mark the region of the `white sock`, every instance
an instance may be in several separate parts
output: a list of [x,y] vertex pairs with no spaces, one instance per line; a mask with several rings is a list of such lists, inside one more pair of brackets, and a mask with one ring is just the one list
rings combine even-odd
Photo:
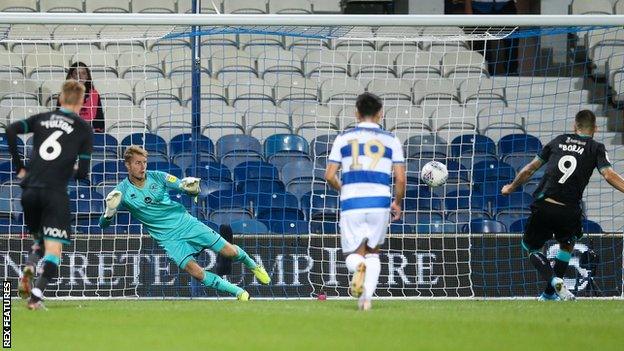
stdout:
[[380,259],[378,254],[367,254],[365,257],[366,270],[364,284],[364,290],[365,298],[368,300],[372,299],[377,286],[380,273],[381,267]]
[[357,269],[358,265],[363,262],[365,262],[365,258],[359,254],[353,253],[347,256],[345,260],[346,265],[350,273],[354,273]]

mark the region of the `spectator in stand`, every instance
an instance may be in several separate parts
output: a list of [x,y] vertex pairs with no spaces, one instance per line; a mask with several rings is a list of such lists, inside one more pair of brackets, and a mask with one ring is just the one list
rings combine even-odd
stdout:
[[[486,41],[473,41],[473,50],[481,52],[485,51],[485,57],[489,65],[489,71],[491,75],[501,74],[508,75],[516,75],[518,71],[518,39],[505,39],[497,41],[492,40],[488,42],[492,47],[484,48]],[[465,0],[464,9],[466,14],[485,15],[514,15],[518,13],[515,0],[481,0],[477,1]]]
[[[99,94],[93,84],[91,73],[89,68],[84,62],[76,62],[71,65],[67,74],[66,79],[73,79],[78,81],[85,86],[85,92],[83,106],[79,113],[80,117],[91,124],[94,133],[105,133],[105,128],[104,115]],[[60,107],[58,100],[57,102],[57,107]]]

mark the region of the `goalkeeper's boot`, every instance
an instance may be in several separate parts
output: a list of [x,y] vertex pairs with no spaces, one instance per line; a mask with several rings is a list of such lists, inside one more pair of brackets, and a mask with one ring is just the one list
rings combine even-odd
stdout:
[[366,266],[363,262],[358,265],[354,274],[353,275],[350,287],[350,292],[353,297],[359,297],[362,295],[364,288],[363,289],[364,284],[364,280],[366,271]]
[[23,299],[27,299],[30,295],[32,288],[32,283],[34,276],[34,267],[27,265],[24,269],[21,277],[18,284],[18,292],[19,296]]
[[576,299],[576,298],[566,287],[563,279],[558,277],[554,277],[551,281],[551,285],[555,290],[556,294],[560,297],[561,300],[566,301],[572,301]]
[[248,292],[244,290],[242,292],[237,295],[237,300],[242,301],[248,301],[250,300],[250,296]]
[[538,301],[544,302],[545,301],[559,301],[561,300],[559,296],[555,293],[551,294],[548,294],[544,292],[538,297]]
[[27,304],[27,308],[30,310],[47,310],[43,303],[43,301],[39,299],[33,298],[32,297],[28,300]]
[[259,282],[264,285],[268,285],[271,281],[270,277],[263,266],[257,264],[256,268],[252,269],[251,270],[251,271]]

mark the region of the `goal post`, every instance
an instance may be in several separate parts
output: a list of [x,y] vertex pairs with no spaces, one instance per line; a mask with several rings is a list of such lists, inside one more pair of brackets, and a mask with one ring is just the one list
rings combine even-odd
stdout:
[[[274,283],[264,288],[236,263],[226,278],[249,289],[252,296],[271,298],[348,297],[348,279],[339,237],[339,194],[327,187],[322,177],[334,136],[356,125],[354,106],[357,95],[366,91],[379,95],[384,103],[383,127],[398,136],[405,148],[408,185],[402,221],[391,223],[381,256],[382,269],[377,296],[397,298],[504,298],[537,296],[541,287],[519,244],[538,179],[534,179],[508,199],[498,195],[502,187],[553,137],[571,131],[575,113],[586,108],[598,115],[597,140],[604,143],[617,172],[624,157],[622,87],[624,67],[624,18],[617,16],[586,16],[296,15],[22,14],[0,12],[0,127],[56,106],[59,88],[72,64],[83,62],[89,67],[104,116],[104,127],[96,136],[90,183],[70,183],[74,241],[64,252],[58,283],[46,292],[50,297],[93,298],[139,297],[160,298],[219,297],[179,271],[137,222],[122,211],[111,228],[103,231],[96,225],[107,192],[127,175],[121,157],[126,146],[138,143],[150,152],[149,168],[203,179],[199,202],[171,193],[171,197],[212,228],[231,223],[235,232],[234,241],[268,269]],[[623,198],[595,172],[584,195],[585,237],[577,243],[565,283],[580,296],[623,297]],[[0,270],[6,279],[16,280],[31,244],[18,201],[21,193],[5,145],[0,166]],[[432,189],[420,182],[420,168],[430,160],[441,161],[450,171],[446,185]],[[215,270],[217,255],[208,251],[198,256],[199,264]],[[33,145],[27,134],[20,149],[26,161]],[[556,255],[557,247],[550,241],[544,251],[550,259]]]

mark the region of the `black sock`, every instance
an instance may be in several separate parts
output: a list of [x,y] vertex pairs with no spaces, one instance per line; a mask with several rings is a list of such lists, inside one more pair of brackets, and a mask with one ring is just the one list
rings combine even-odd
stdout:
[[540,252],[535,252],[530,254],[529,258],[534,267],[537,269],[542,280],[546,282],[545,293],[551,295],[555,292],[553,287],[551,286],[550,281],[553,275],[553,271],[548,260],[545,255]]
[[554,270],[554,274],[556,277],[563,278],[567,269],[569,262],[560,260],[557,258],[555,258]]
[[[37,279],[34,285],[35,288],[31,294],[31,299],[35,301],[39,301],[43,298],[43,294],[49,282],[53,279],[58,275],[58,265],[53,262],[45,260],[43,266],[43,271],[41,275]],[[34,294],[35,289],[39,289],[40,292],[39,296]]]
[[31,252],[28,257],[26,261],[26,265],[29,266],[36,267],[38,262],[43,257],[44,253],[44,248],[38,243],[34,243],[32,247],[31,248]]

